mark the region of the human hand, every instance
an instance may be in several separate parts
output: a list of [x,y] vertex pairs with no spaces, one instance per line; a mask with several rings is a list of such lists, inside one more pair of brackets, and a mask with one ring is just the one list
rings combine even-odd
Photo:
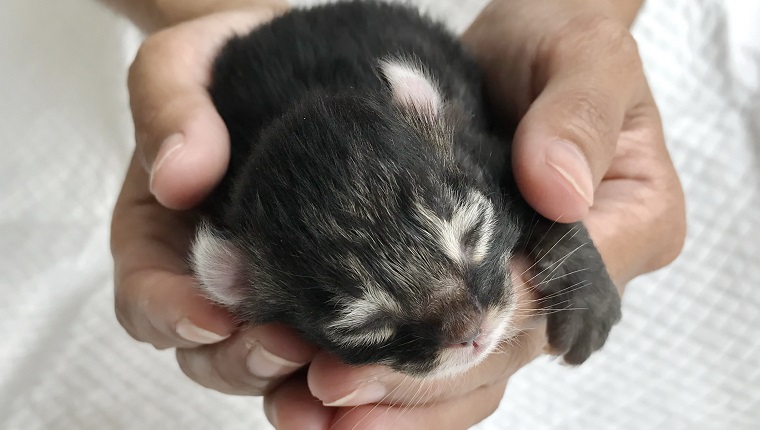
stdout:
[[[631,278],[666,265],[680,252],[685,234],[684,196],[666,148],[659,114],[648,86],[633,38],[627,28],[633,8],[623,2],[613,4],[607,1],[565,1],[498,0],[489,4],[463,36],[463,41],[471,47],[486,73],[488,84],[505,118],[521,118],[514,141],[514,167],[520,189],[532,206],[548,218],[566,222],[584,220],[615,282],[621,289]],[[509,376],[541,353],[546,345],[543,326],[526,330],[507,348],[489,357],[484,363],[452,381],[422,382],[373,367],[351,368],[320,352],[306,374],[295,377],[266,397],[267,417],[281,429],[312,428],[316,429],[423,428],[460,429],[471,426],[491,414],[500,401]],[[315,403],[313,396],[332,406]],[[522,306],[532,302],[525,294]]]
[[158,348],[177,348],[177,357],[183,370],[201,384],[227,393],[260,394],[277,384],[281,378],[308,362],[316,352],[316,348],[302,342],[289,330],[275,326],[264,326],[238,331],[227,312],[210,304],[195,288],[185,261],[196,220],[192,211],[179,212],[197,204],[222,177],[228,161],[228,132],[210,100],[206,87],[212,60],[224,41],[236,31],[243,32],[272,18],[279,8],[249,6],[209,15],[174,26],[150,36],[142,46],[130,70],[129,86],[137,143],[113,216],[111,245],[115,264],[115,302],[117,319],[135,339],[150,343]]
[[[159,200],[169,207],[183,209],[199,201],[221,176],[226,165],[226,130],[206,98],[203,73],[175,86],[178,76],[204,69],[183,66],[208,63],[218,45],[207,44],[205,54],[190,54],[170,67],[165,60],[182,58],[180,47],[167,44],[163,55],[156,54],[155,62],[145,59],[151,51],[158,53],[162,43],[153,42],[154,48],[143,48],[143,72],[138,61],[133,67],[130,81],[139,147],[142,155],[134,158],[114,219],[114,230],[132,233],[141,240],[114,236],[114,255],[117,262],[117,282],[124,282],[125,288],[117,287],[117,308],[122,322],[135,337],[163,347],[176,346],[190,347],[215,341],[232,332],[234,328],[225,313],[210,306],[193,291],[180,256],[184,255],[191,231],[192,217],[163,210],[148,192],[148,178],[137,161],[159,172],[152,175],[151,188]],[[684,226],[678,210],[679,197],[683,211],[679,185],[663,145],[658,116],[650,95],[642,106],[626,106],[626,112],[641,112],[630,116],[628,130],[610,116],[590,117],[582,110],[568,110],[549,125],[536,107],[553,105],[548,102],[538,103],[545,95],[572,93],[580,82],[556,81],[561,71],[596,63],[593,55],[551,66],[557,58],[569,54],[561,49],[548,50],[545,58],[538,55],[546,45],[533,40],[532,49],[514,53],[502,46],[503,57],[481,59],[493,88],[502,89],[505,113],[514,116],[534,112],[523,120],[516,139],[515,152],[517,159],[521,147],[530,161],[530,154],[541,155],[540,138],[530,137],[542,127],[559,134],[566,123],[581,127],[589,122],[588,132],[618,128],[624,130],[610,146],[610,140],[578,139],[577,145],[600,143],[600,148],[582,146],[595,173],[618,163],[615,179],[594,176],[592,183],[599,183],[595,204],[588,213],[587,222],[614,278],[620,284],[641,272],[646,265],[627,266],[628,262],[642,262],[642,248],[616,246],[617,225],[627,225],[619,215],[627,210],[626,202],[629,196],[613,193],[620,189],[634,191],[637,209],[627,215],[634,218],[633,245],[645,243],[647,237],[654,237],[653,249],[668,235],[649,234],[647,229],[655,221],[674,220],[667,227],[675,239],[670,246],[659,249],[662,260],[650,262],[649,268],[664,263],[681,248],[677,239]],[[375,425],[391,418],[394,426],[415,428],[414,422],[434,423],[436,418],[445,418],[450,428],[462,428],[487,416],[499,402],[507,376],[540,352],[543,342],[541,329],[534,329],[524,347],[491,357],[483,366],[464,376],[457,390],[443,390],[436,396],[414,394],[438,389],[398,381],[398,375],[385,375],[389,387],[397,386],[397,396],[385,399],[414,404],[437,400],[434,404],[413,407],[411,413],[404,407],[367,405],[353,410],[328,408],[315,403],[309,389],[328,402],[350,391],[371,375],[372,369],[351,369],[334,362],[329,356],[319,355],[310,369],[308,380],[299,374],[267,396],[267,413],[283,428],[304,428],[293,424],[292,419],[311,416],[310,425],[319,428],[340,419],[343,426],[368,414],[378,414],[380,420],[364,419],[362,425]],[[177,350],[184,371],[204,385],[226,392],[257,394],[266,391],[284,376],[312,358],[317,350],[300,342],[287,329],[266,327],[238,333],[220,344],[199,348]],[[521,187],[529,201],[546,216],[570,221],[582,217],[585,210],[569,187],[562,187],[555,205],[543,197],[542,186],[552,191],[552,176],[540,176],[548,168],[534,162],[526,169],[516,170]],[[493,10],[485,11],[464,37],[467,42],[487,53],[501,40],[499,31],[515,32],[510,41],[542,39],[552,32],[537,34],[514,24],[542,11],[521,3],[522,10],[501,22],[490,20]],[[251,350],[245,336],[258,338],[259,344],[286,360],[274,360],[274,376],[252,378],[245,364]],[[525,70],[509,87],[500,78],[499,67],[526,63],[525,57],[546,67],[543,85],[530,70]],[[188,342],[177,336],[178,315],[184,315],[195,324],[219,335],[194,342]],[[165,144],[161,150],[157,142],[182,130],[186,144],[180,150]],[[591,92],[610,104],[624,96],[603,86]],[[487,381],[477,375],[489,375],[487,363],[501,364],[503,370]],[[596,99],[580,92],[581,103],[595,113]],[[590,70],[589,82],[612,73],[610,69]],[[608,40],[600,37],[597,55],[609,53]],[[628,157],[615,157],[624,140],[628,142]],[[536,86],[537,98],[524,94],[526,82]],[[676,205],[662,209],[663,197],[674,196]],[[645,142],[648,151],[630,145],[643,139],[652,139]],[[190,34],[185,34],[188,48],[204,41],[190,42]],[[153,227],[148,229],[137,220],[151,220]],[[508,5],[494,3],[490,8],[501,8],[503,14]],[[333,379],[347,383],[330,385],[323,382]],[[451,412],[464,412],[457,415],[463,422],[451,418]],[[302,408],[304,412],[296,415],[287,412]],[[185,184],[189,172],[193,182]],[[524,97],[510,97],[511,91]],[[607,197],[600,203],[603,189]],[[154,112],[142,116],[138,111]],[[652,201],[662,204],[647,207]],[[186,335],[194,330],[181,329]],[[533,147],[526,151],[527,141]],[[409,390],[406,398],[400,393]],[[530,187],[538,183],[538,190]],[[548,209],[540,205],[548,202]]]
[[[191,212],[179,212],[198,203],[221,177],[226,167],[228,136],[206,92],[207,73],[212,59],[231,27],[244,31],[269,17],[265,14],[228,12],[192,21],[159,33],[147,40],[130,70],[129,86],[137,139],[137,145],[113,218],[112,246],[116,268],[116,311],[120,322],[132,336],[160,348],[177,348],[177,358],[183,371],[201,385],[226,393],[255,395],[270,391],[288,375],[310,361],[317,351],[283,327],[267,326],[237,331],[227,312],[211,305],[196,293],[184,261],[196,219]],[[294,396],[314,406],[313,399],[300,374],[272,393],[267,402],[287,405]],[[484,416],[495,409],[504,387],[496,386],[477,390],[478,395],[457,403],[457,408],[478,407]],[[280,409],[280,413],[292,419],[302,419],[296,428],[314,426],[326,410],[332,420],[334,408],[307,408],[298,414],[289,414],[295,408]],[[322,353],[314,368],[342,367],[331,357]],[[504,360],[494,361],[484,369],[520,367]],[[360,408],[342,421],[347,424],[362,412]],[[378,371],[372,368],[361,368],[357,377]],[[427,413],[414,415],[422,422],[430,422]],[[527,359],[517,354],[512,363],[522,362]],[[478,378],[469,378],[469,384],[485,378],[482,372]],[[434,392],[432,388],[429,394],[444,395],[443,388]],[[478,396],[491,400],[487,403],[477,402]]]
[[644,74],[636,43],[626,26],[632,19],[630,5],[641,1],[577,0],[535,2],[528,0],[495,0],[484,10],[463,37],[478,59],[502,115],[509,118],[521,118],[514,137],[513,166],[520,190],[531,205],[545,217],[562,222],[584,221],[614,280],[620,288],[636,276],[665,266],[679,254],[685,237],[685,208],[683,191],[665,145],[660,116]]

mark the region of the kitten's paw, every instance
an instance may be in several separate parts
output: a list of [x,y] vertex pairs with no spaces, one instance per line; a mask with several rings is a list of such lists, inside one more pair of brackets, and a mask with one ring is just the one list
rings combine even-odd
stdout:
[[587,360],[591,354],[601,348],[606,341],[611,329],[621,319],[621,303],[619,294],[607,271],[602,258],[582,223],[567,224],[553,223],[539,216],[532,216],[535,220],[526,231],[526,237],[523,241],[526,259],[533,262],[529,281],[540,297],[541,312],[547,315],[547,333],[549,349],[553,355],[562,356],[567,364],[578,365]]
[[571,365],[579,365],[586,361],[592,353],[600,349],[606,341],[611,329],[621,318],[621,309],[620,298],[614,286],[610,283],[601,288],[597,287],[585,292],[581,289],[553,297],[546,297],[550,302],[547,307],[547,332],[549,353],[556,355],[562,355],[565,362]]

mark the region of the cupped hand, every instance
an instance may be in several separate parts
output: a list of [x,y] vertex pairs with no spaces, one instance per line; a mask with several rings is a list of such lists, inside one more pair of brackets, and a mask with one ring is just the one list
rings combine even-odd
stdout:
[[280,9],[248,7],[209,15],[174,26],[150,36],[141,47],[129,73],[129,87],[137,144],[113,215],[111,244],[115,265],[115,306],[118,320],[134,338],[161,348],[177,348],[177,358],[183,370],[200,384],[223,392],[239,394],[261,394],[312,359],[317,349],[301,341],[290,331],[282,327],[266,326],[238,330],[230,316],[201,296],[187,267],[186,258],[196,221],[193,211],[179,211],[197,204],[222,177],[227,166],[229,146],[227,132],[207,93],[211,62],[224,41],[236,32],[244,32],[272,18]]
[[[224,392],[240,394],[268,394],[265,400],[267,415],[280,429],[375,428],[465,428],[485,418],[497,407],[509,376],[540,353],[545,343],[542,326],[528,328],[515,341],[466,374],[447,382],[418,382],[381,368],[351,368],[302,341],[285,327],[265,326],[238,331],[227,313],[209,304],[195,290],[184,261],[195,221],[192,212],[176,212],[196,205],[222,177],[228,158],[228,135],[205,90],[211,61],[224,40],[235,31],[245,31],[273,17],[272,9],[249,9],[212,14],[165,30],[147,39],[131,69],[129,85],[138,143],[113,218],[112,248],[116,267],[116,307],[119,320],[133,337],[161,348],[175,347],[182,370],[202,385]],[[491,92],[505,118],[521,118],[515,138],[514,159],[518,184],[530,203],[545,216],[562,221],[584,220],[618,286],[640,274],[665,265],[679,253],[685,229],[683,194],[665,146],[659,116],[644,76],[635,43],[609,1],[551,1],[507,0],[492,2],[463,36],[484,68]],[[313,360],[307,371],[292,373]]]
[[[548,218],[562,222],[585,221],[613,279],[620,288],[636,276],[663,267],[679,254],[685,235],[685,213],[683,192],[665,144],[660,117],[643,71],[636,44],[627,27],[629,23],[617,5],[605,0],[564,0],[537,2],[530,0],[499,0],[491,2],[462,37],[486,72],[489,91],[505,121],[519,119],[513,147],[514,171],[521,191],[534,208]],[[519,337],[471,371],[452,380],[420,382],[380,368],[350,368],[324,353],[317,354],[306,375],[296,376],[266,398],[267,416],[280,429],[416,429],[420,428],[465,429],[491,414],[501,399],[509,376],[541,353],[546,344],[542,325],[524,331]],[[523,305],[532,303],[526,293]],[[530,318],[521,323],[536,324]],[[314,395],[323,403],[314,402]]]
[[562,222],[584,221],[613,278],[620,287],[638,275],[663,267],[679,255],[685,236],[685,206],[683,192],[665,144],[660,116],[643,70],[636,43],[629,31],[620,9],[627,3],[604,0],[572,0],[535,2],[530,0],[496,0],[487,7],[463,36],[484,70],[492,98],[505,118],[520,118],[514,139],[513,166],[520,190],[534,208],[548,218]]

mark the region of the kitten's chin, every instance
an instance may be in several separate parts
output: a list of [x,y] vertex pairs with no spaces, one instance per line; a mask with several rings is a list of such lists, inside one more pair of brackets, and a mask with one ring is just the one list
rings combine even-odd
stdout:
[[513,309],[504,310],[491,310],[486,315],[480,335],[470,345],[461,345],[446,347],[439,352],[439,364],[426,378],[435,379],[450,378],[466,372],[483,362],[490,354],[494,353],[502,342],[514,335],[513,320]]

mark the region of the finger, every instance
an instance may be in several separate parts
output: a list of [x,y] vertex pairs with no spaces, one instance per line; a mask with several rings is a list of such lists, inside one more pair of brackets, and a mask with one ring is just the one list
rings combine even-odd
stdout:
[[183,260],[192,234],[192,223],[187,219],[162,207],[147,191],[147,175],[133,156],[122,191],[117,202],[112,221],[111,236],[111,248],[114,259],[115,303],[116,316],[128,333],[137,340],[150,343],[158,348],[179,347],[188,347],[218,342],[230,335],[235,326],[227,312],[211,304],[195,287],[195,280],[190,276]]
[[134,339],[151,344],[158,349],[177,347],[191,347],[219,342],[230,336],[234,329],[234,324],[225,310],[213,306],[193,288],[193,279],[187,276],[175,275],[158,269],[135,272],[130,276],[120,277],[116,282],[116,313],[118,321]]
[[264,411],[271,424],[278,430],[325,430],[332,429],[331,425],[336,409],[324,406],[310,394],[304,374],[297,374],[287,380],[264,398]]
[[267,325],[249,328],[236,333],[228,339],[218,344],[189,349],[177,349],[177,359],[180,367],[186,375],[201,385],[227,394],[246,395],[262,395],[277,386],[286,377],[297,371],[312,359],[317,352],[317,348],[304,342],[291,330],[278,325]]
[[141,47],[130,69],[128,83],[138,149],[145,167],[151,173],[150,190],[163,205],[176,209],[185,209],[198,203],[221,178],[226,168],[229,156],[229,135],[207,92],[213,59],[223,43],[236,32],[244,32],[272,18],[275,11],[268,8],[253,8],[245,11],[220,13],[176,26],[150,36]]
[[617,285],[623,285],[638,275],[664,267],[677,257],[683,246],[686,234],[685,198],[679,179],[665,145],[661,121],[654,101],[649,92],[643,102],[629,112],[619,140],[618,155],[597,192],[598,202],[589,213],[586,222],[595,244],[602,256],[615,256],[605,260],[608,271]]
[[336,430],[405,429],[414,430],[419,429],[464,430],[469,428],[491,415],[497,409],[505,391],[507,380],[503,379],[493,384],[483,386],[465,395],[432,404],[411,406],[367,405],[351,408],[343,408],[338,411],[330,428]]
[[550,219],[566,222],[577,221],[584,217],[594,202],[594,191],[610,165],[626,112],[638,101],[634,98],[644,81],[635,42],[625,27],[613,20],[597,20],[592,23],[573,22],[586,31],[576,29],[561,31],[547,41],[538,54],[535,86],[539,90],[537,96],[518,125],[514,138],[513,163],[516,180],[526,199],[540,213]]

